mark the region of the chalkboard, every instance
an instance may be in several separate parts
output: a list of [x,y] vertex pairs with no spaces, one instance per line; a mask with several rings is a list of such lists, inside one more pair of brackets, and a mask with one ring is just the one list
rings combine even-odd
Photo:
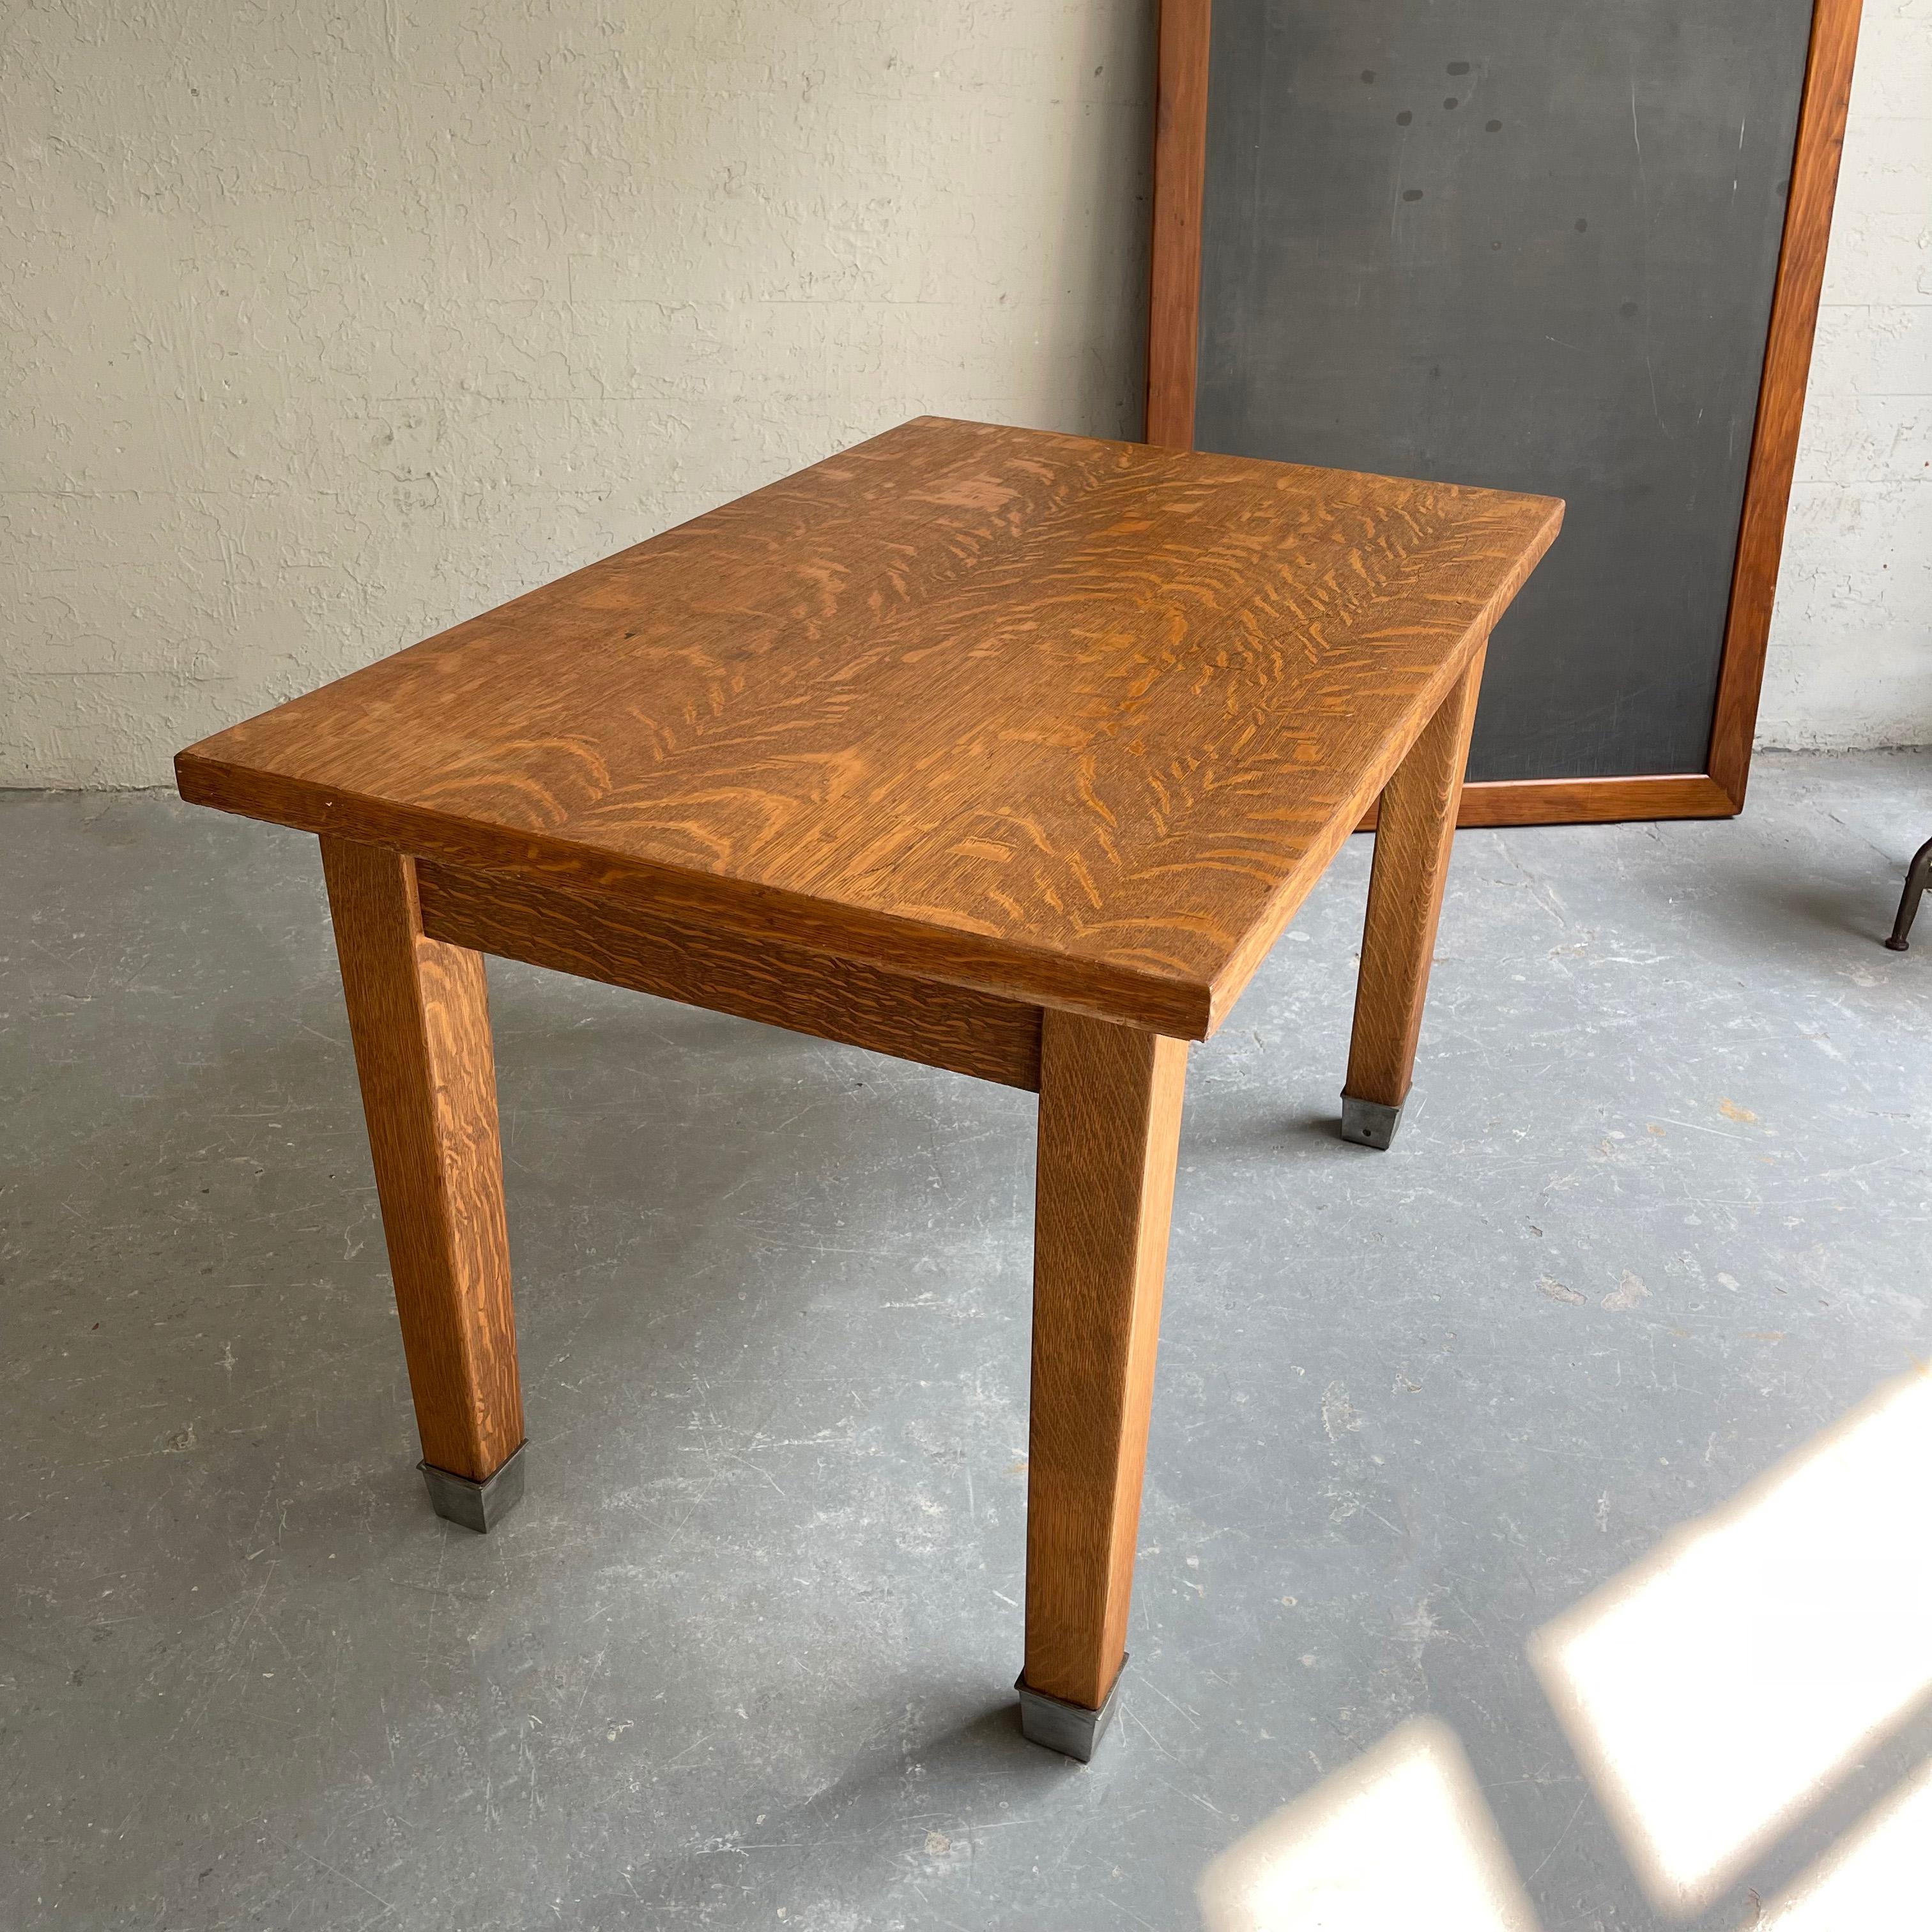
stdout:
[[[1809,0],[1214,0],[1205,41],[1198,239],[1156,233],[1157,298],[1162,249],[1191,244],[1198,254],[1191,442],[1202,449],[1555,494],[1568,503],[1564,533],[1493,636],[1471,758],[1472,780],[1577,780],[1707,772],[1767,364],[1814,17]],[[1174,109],[1173,23],[1163,20],[1162,80]],[[1799,399],[1816,298],[1814,286],[1800,333]],[[1774,490],[1780,529],[1790,452]]]

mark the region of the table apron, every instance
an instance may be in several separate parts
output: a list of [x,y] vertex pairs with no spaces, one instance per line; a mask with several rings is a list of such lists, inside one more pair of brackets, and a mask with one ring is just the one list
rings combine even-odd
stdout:
[[416,874],[424,933],[439,940],[1030,1090],[1040,1088],[1041,1011],[1037,1006],[817,952],[791,941],[701,927],[500,875],[418,859]]

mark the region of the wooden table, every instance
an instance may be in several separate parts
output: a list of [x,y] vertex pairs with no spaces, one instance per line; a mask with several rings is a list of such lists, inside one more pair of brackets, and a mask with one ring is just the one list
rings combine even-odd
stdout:
[[319,833],[428,1486],[440,1513],[484,1530],[521,1493],[524,1442],[483,955],[492,952],[1040,1092],[1022,1724],[1030,1738],[1085,1758],[1111,1714],[1122,1664],[1188,1042],[1212,1034],[1342,842],[1380,800],[1343,1118],[1351,1138],[1386,1146],[1407,1092],[1487,634],[1559,528],[1556,500],[921,418],[196,745],[176,760],[183,798]]

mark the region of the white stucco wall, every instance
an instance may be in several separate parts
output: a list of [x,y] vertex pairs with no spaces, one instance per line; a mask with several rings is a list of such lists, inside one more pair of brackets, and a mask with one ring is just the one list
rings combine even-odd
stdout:
[[1760,716],[1760,742],[1777,746],[1833,748],[1932,743],[1932,0],[1865,0],[1838,201]]
[[0,174],[0,783],[74,785],[161,782],[180,745],[922,410],[1131,436],[1140,424],[1153,35],[1150,0],[48,0],[4,8],[5,168]]
[[[0,13],[6,108],[0,208],[0,784],[159,783],[178,746],[922,410],[1131,436],[1139,427],[1154,0],[30,0]],[[1928,0],[1871,0],[1765,714],[1771,742],[1850,744],[1932,740],[1926,510],[1932,343],[1926,238],[1932,113]]]

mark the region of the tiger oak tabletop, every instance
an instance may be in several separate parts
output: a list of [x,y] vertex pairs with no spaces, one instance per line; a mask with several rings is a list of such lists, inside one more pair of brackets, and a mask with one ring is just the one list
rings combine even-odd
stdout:
[[1563,506],[1553,500],[922,417],[190,747],[176,760],[182,796],[226,810],[765,939],[1191,1039],[1214,1030],[1314,881],[1481,650],[1490,627],[1557,533]]

